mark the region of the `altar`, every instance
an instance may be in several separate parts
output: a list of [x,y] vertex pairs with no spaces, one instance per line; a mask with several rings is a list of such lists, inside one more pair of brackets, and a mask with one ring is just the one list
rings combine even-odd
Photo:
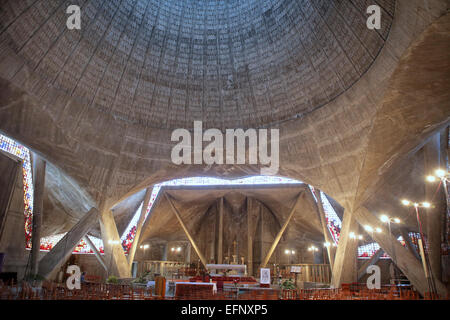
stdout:
[[237,276],[245,276],[247,273],[247,266],[244,264],[206,264],[206,269],[211,272],[212,276],[214,274],[218,275],[218,270],[225,272],[231,270],[235,271],[237,274]]

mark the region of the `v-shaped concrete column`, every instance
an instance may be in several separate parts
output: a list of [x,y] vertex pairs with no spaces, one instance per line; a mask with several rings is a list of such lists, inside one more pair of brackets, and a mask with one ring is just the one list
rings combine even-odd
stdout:
[[353,214],[349,211],[344,213],[341,233],[340,231],[339,241],[337,249],[332,272],[331,286],[338,289],[342,283],[351,283],[356,281],[357,277],[356,261],[357,257],[357,247],[358,241],[350,238],[350,233],[355,231],[359,227]]
[[89,212],[84,215],[82,219],[57,243],[53,249],[44,256],[39,263],[39,274],[47,278],[51,275],[53,271],[59,269],[72,253],[76,246],[95,224],[98,220],[99,212],[96,208],[92,208]]
[[94,254],[99,262],[106,271],[108,271],[107,267],[100,253],[97,249],[93,243],[90,239],[88,235],[87,235],[83,237],[83,238],[88,245],[92,250],[94,253]]
[[261,264],[261,268],[265,268],[278,244],[291,219],[295,212],[300,202],[300,198],[304,197],[304,192],[301,192],[297,197],[293,206],[285,222],[275,238],[269,251]]
[[[374,227],[378,227],[382,229],[382,233],[374,233],[373,238],[390,257],[396,257],[394,262],[398,268],[402,271],[416,289],[423,295],[424,293],[429,291],[426,278],[421,264],[412,253],[401,245],[399,241],[395,238],[381,222],[364,207],[361,207],[354,212],[356,218],[361,225],[370,225]],[[445,285],[437,279],[435,279],[436,288],[440,297],[445,298],[447,293]]]
[[164,195],[171,207],[173,212],[178,220],[181,226],[192,245],[198,256],[205,267],[206,267],[207,262],[205,258],[197,246],[195,242],[184,223],[178,211],[174,205],[170,197],[167,193],[164,192]]
[[100,226],[105,252],[105,261],[107,265],[109,271],[109,275],[116,275],[121,278],[127,278],[131,276],[131,271],[121,243],[121,241],[116,225],[113,215],[111,210],[108,209],[101,213],[99,221],[100,221]]
[[140,214],[136,228],[136,231],[134,239],[131,247],[128,254],[128,261],[130,268],[130,273],[131,271],[132,265],[137,247],[144,222],[145,216],[150,200],[152,192],[153,189],[149,187],[146,191]]

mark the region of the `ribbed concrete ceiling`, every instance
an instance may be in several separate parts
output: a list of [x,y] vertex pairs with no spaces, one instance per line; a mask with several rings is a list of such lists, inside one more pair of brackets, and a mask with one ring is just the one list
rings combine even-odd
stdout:
[[[110,113],[120,119],[149,126],[167,128],[191,128],[194,120],[203,120],[207,127],[257,127],[288,119],[314,110],[330,101],[350,87],[366,72],[376,58],[387,38],[394,13],[395,0],[362,1],[358,0],[250,0],[246,1],[230,0],[82,0],[69,2],[81,6],[82,31],[68,30],[66,25],[68,1],[30,1],[9,1],[3,7],[1,32],[8,33],[11,48],[22,57],[30,68],[40,74],[45,81],[82,102],[86,106]],[[369,31],[366,26],[366,8],[376,2],[383,8],[382,30]]]

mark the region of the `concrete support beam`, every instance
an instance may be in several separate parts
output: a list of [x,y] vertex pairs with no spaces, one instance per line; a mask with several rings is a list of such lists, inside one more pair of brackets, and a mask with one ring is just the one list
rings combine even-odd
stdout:
[[100,253],[97,249],[93,243],[90,239],[88,235],[85,235],[83,238],[84,240],[92,250],[94,253],[94,254],[99,262],[105,270],[106,271],[108,271],[108,269]]
[[252,201],[252,199],[247,197],[247,272],[249,276],[253,276],[253,224],[254,220],[252,216],[252,212],[254,208],[254,201]]
[[223,262],[223,218],[224,200],[222,196],[219,201],[219,224],[218,231],[219,235],[218,236],[218,264],[222,264]]
[[[426,224],[426,238],[428,246],[428,252],[430,264],[433,276],[436,279],[442,280],[441,255],[442,230],[443,214],[445,210],[445,196],[441,187],[436,195],[435,194],[437,184],[431,183],[425,183],[426,200],[433,201],[433,208],[428,209],[425,220]],[[433,174],[436,169],[441,167],[441,158],[440,151],[441,147],[440,138],[440,133],[436,133],[424,147],[424,152],[425,174]]]
[[354,215],[350,211],[345,213],[343,217],[342,228],[337,249],[332,273],[331,286],[338,289],[342,283],[351,283],[356,281],[357,277],[356,263],[357,255],[357,249],[358,241],[350,238],[350,232],[356,232],[358,225]]
[[274,240],[270,249],[266,256],[261,264],[261,268],[265,268],[277,246],[282,236],[288,225],[298,206],[302,197],[304,197],[304,193],[302,191],[302,193],[298,195],[288,217]]
[[191,247],[192,247],[190,242],[189,241],[186,245],[186,255],[185,262],[189,264],[190,264],[191,260]]
[[168,243],[167,241],[164,243],[162,243],[162,261],[168,261]]
[[164,193],[164,195],[171,207],[173,212],[177,218],[185,233],[188,238],[201,261],[206,268],[207,262],[205,258],[197,246],[194,240],[187,229],[178,211],[167,193]]
[[[364,207],[361,207],[354,212],[356,218],[361,225],[370,225],[374,227],[378,227],[382,229],[382,233],[374,233],[373,238],[390,257],[395,257],[394,263],[405,275],[416,289],[423,295],[424,293],[429,291],[426,278],[421,264],[412,253],[401,245],[399,241],[391,234],[389,232],[385,225],[383,225],[377,217],[373,215]],[[436,278],[435,282],[438,294],[442,297],[446,297],[447,293],[445,285]]]
[[39,263],[39,274],[46,278],[50,276],[53,271],[59,269],[70,256],[76,246],[98,220],[99,213],[96,208],[92,208],[89,212],[85,214],[73,228],[57,243],[53,249],[44,256]]
[[41,233],[42,220],[43,208],[45,185],[45,181],[46,163],[42,158],[35,154],[32,155],[33,161],[33,171],[34,192],[32,232],[32,239],[31,262],[31,274],[35,275],[39,273],[42,274],[38,269],[39,265],[39,261]]
[[104,244],[105,252],[105,260],[108,267],[109,275],[115,275],[121,278],[127,278],[131,276],[131,271],[121,243],[121,241],[116,225],[113,215],[111,210],[107,209],[102,212],[99,219],[102,238]]
[[140,214],[136,228],[136,233],[131,247],[128,254],[128,260],[130,271],[131,272],[132,265],[135,255],[138,243],[139,243],[140,236],[145,217],[150,200],[153,188],[149,187],[146,191]]
[[[333,246],[334,241],[329,229],[328,228],[326,220],[325,212],[324,210],[322,200],[321,202],[320,190],[314,189],[314,194],[316,197],[318,201],[316,202],[314,201],[318,210],[318,214],[320,218],[321,223],[324,236],[325,242],[328,242],[330,244],[327,248],[327,253],[330,264],[331,269],[333,269],[334,262],[336,251],[336,247]],[[311,194],[312,193],[308,192],[311,198]]]
[[368,260],[359,268],[358,273],[358,282],[366,273],[366,271],[368,267],[377,263],[382,255],[383,255],[384,252],[381,248],[375,252],[372,257]]
[[419,260],[420,260],[420,258],[419,254],[414,246],[408,233],[407,230],[403,229],[401,229],[400,232],[405,242],[406,246],[411,253]]

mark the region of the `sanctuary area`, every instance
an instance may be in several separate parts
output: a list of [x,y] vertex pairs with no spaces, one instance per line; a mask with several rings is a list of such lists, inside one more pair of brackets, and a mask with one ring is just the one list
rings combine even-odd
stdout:
[[[450,280],[449,138],[450,102],[450,1],[441,0],[1,0],[0,5],[0,300],[435,300],[448,300]],[[213,314],[217,309],[185,304],[186,314]]]

